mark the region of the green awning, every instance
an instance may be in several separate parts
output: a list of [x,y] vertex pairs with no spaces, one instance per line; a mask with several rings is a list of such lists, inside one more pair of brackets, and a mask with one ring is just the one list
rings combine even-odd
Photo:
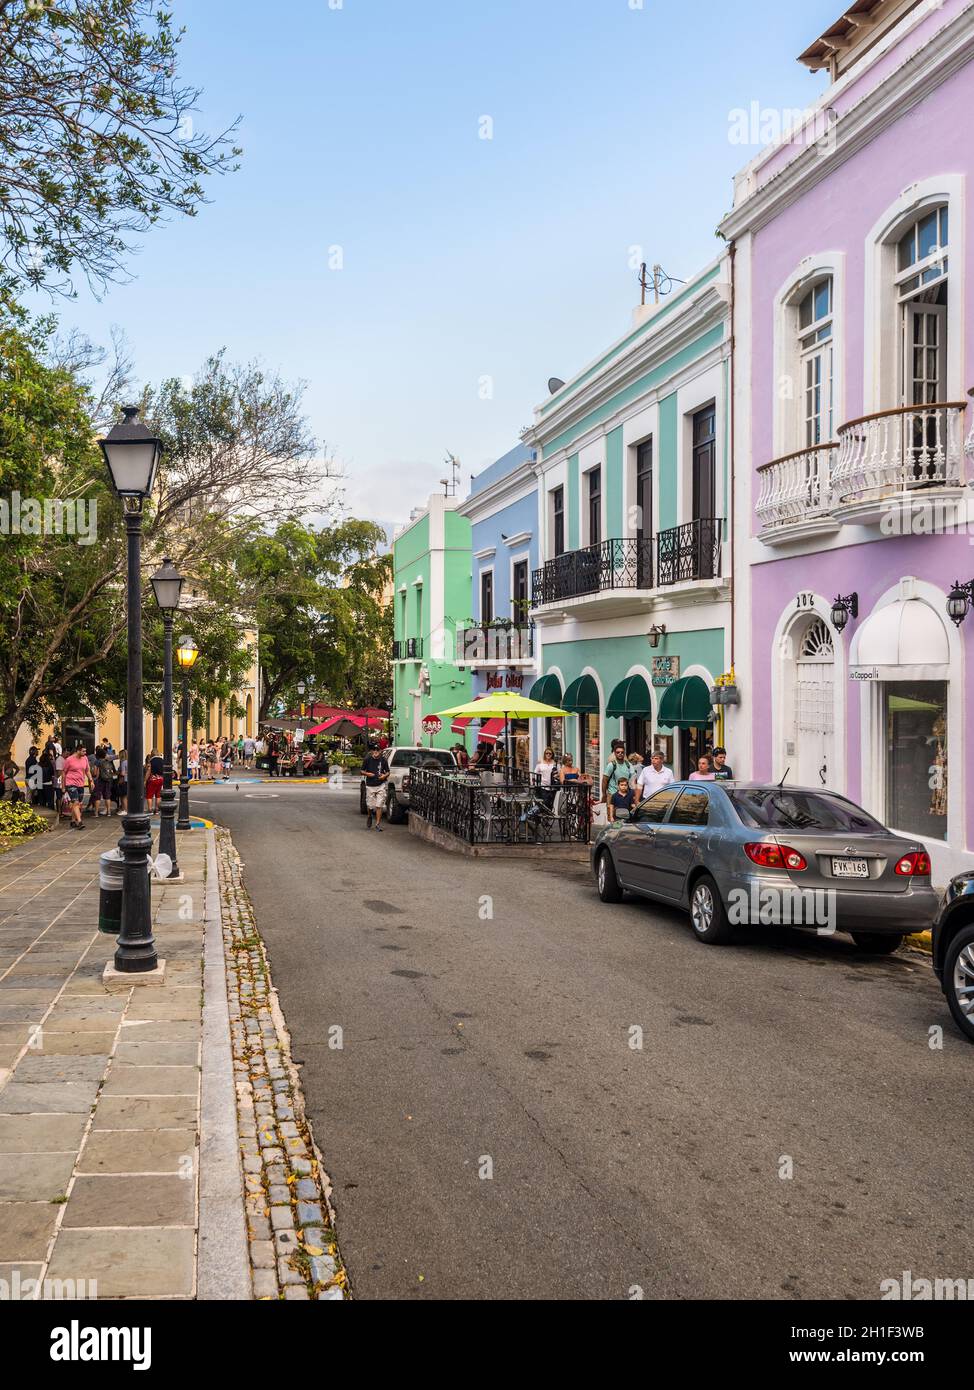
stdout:
[[580,715],[599,713],[599,702],[598,689],[594,679],[591,675],[583,675],[570,684],[561,700],[561,707],[568,712]]
[[559,678],[553,674],[548,674],[539,678],[531,688],[529,698],[540,703],[558,707],[562,707],[562,692]]
[[694,728],[706,728],[712,721],[712,715],[708,685],[699,676],[689,676],[680,679],[665,689],[660,704],[657,722],[661,727]]
[[625,678],[614,690],[608,702],[606,713],[607,717],[636,718],[649,719],[652,714],[652,702],[649,688],[643,676],[636,674]]

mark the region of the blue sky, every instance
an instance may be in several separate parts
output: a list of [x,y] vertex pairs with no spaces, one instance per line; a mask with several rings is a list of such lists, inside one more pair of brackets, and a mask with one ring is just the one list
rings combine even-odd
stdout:
[[[115,323],[127,334],[141,379],[190,374],[207,353],[225,344],[234,359],[259,358],[288,377],[307,381],[307,410],[315,433],[344,470],[349,508],[388,523],[401,520],[439,484],[447,449],[462,459],[463,480],[512,447],[553,375],[568,377],[624,331],[639,296],[628,248],[640,244],[647,260],[684,279],[718,253],[714,229],[732,199],[732,175],[757,152],[729,141],[729,112],[756,100],[769,109],[812,103],[825,84],[794,59],[841,11],[839,0],[660,3],[634,0],[340,0],[289,0],[274,7],[254,0],[173,0],[172,11],[187,30],[182,59],[185,78],[205,88],[196,127],[210,130],[241,114],[242,168],[209,186],[212,200],[197,216],[150,231],[130,266],[135,279],[96,302],[83,286],[61,318],[103,341]],[[493,139],[479,139],[483,116],[493,121]],[[344,268],[328,267],[337,247]]]

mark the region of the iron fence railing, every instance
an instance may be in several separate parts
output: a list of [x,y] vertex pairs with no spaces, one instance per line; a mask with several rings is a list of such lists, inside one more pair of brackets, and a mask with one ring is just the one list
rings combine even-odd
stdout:
[[533,607],[600,592],[616,590],[649,589],[653,587],[653,544],[651,539],[615,538],[557,556],[533,573],[532,600]]
[[471,845],[498,844],[588,843],[591,834],[590,787],[577,781],[561,787],[543,788],[535,774],[516,774],[500,779],[444,774],[423,769],[413,769],[409,781],[409,812]]
[[715,579],[720,576],[722,531],[724,522],[719,518],[697,518],[691,521],[659,533],[657,539],[657,579],[659,586],[664,587],[687,581]]
[[418,660],[423,658],[423,638],[410,638],[394,641],[392,645],[392,660]]

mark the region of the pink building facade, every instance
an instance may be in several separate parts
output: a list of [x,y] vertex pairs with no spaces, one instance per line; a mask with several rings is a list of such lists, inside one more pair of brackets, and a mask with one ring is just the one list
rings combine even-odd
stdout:
[[974,434],[969,390],[974,382],[974,0],[860,0],[861,25],[838,24],[817,45],[832,81],[802,129],[756,158],[736,180],[734,208],[722,225],[734,266],[734,662],[742,697],[728,730],[731,762],[757,776],[843,791],[893,828],[922,838],[932,854],[935,884],[974,859],[974,607],[955,583],[974,579]]

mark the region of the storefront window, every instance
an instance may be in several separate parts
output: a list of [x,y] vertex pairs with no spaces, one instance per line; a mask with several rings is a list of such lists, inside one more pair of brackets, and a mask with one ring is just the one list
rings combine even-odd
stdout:
[[911,684],[897,682],[884,685],[883,700],[887,746],[886,777],[886,822],[891,828],[935,839],[947,839],[947,682],[919,682]]
[[624,736],[627,753],[641,753],[648,762],[651,754],[652,740],[652,724],[651,720],[635,719],[625,719]]
[[599,732],[599,717],[595,714],[586,714],[582,718],[583,754],[583,771],[590,775],[599,786],[602,768]]
[[545,747],[551,747],[554,754],[555,762],[559,763],[564,751],[564,718],[550,718],[545,721],[546,735]]
[[511,732],[514,751],[515,768],[527,772],[530,762],[530,732],[528,720],[511,720]]

